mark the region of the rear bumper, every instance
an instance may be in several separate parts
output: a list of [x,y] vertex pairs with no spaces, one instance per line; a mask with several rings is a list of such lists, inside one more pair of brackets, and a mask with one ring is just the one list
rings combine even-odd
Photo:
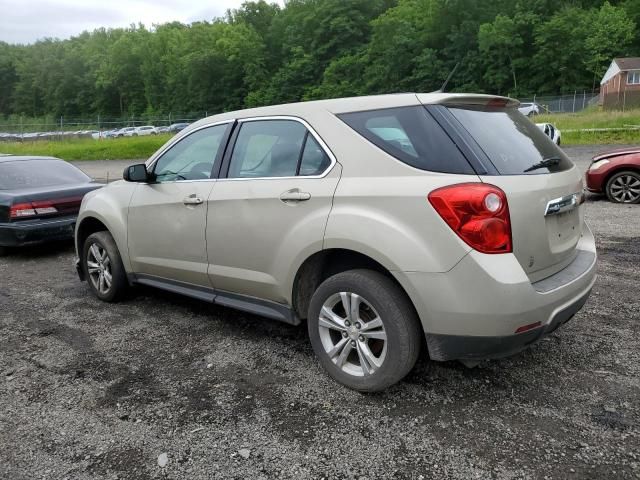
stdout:
[[73,215],[59,218],[55,218],[44,220],[27,220],[11,223],[0,223],[0,246],[5,246],[12,247],[30,245],[59,240],[64,240],[73,238],[77,216]]
[[[578,312],[586,302],[596,278],[596,263],[595,242],[587,227],[577,247],[577,254],[572,263],[556,274],[532,284],[513,254],[487,255],[472,251],[447,273],[394,272],[395,276],[410,296],[421,320],[432,359],[437,360],[500,358],[518,352],[557,328]],[[519,328],[537,323],[539,327],[516,334]]]
[[448,360],[479,360],[503,358],[520,352],[543,338],[571,319],[585,304],[589,296],[591,288],[583,296],[570,305],[556,313],[548,324],[519,334],[504,336],[472,336],[442,335],[434,334],[427,337],[429,352],[432,358],[443,361]]

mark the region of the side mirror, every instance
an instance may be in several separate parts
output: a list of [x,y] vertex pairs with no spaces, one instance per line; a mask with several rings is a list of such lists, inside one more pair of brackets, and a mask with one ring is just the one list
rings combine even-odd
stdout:
[[130,182],[147,182],[150,180],[150,176],[146,168],[146,164],[135,164],[124,169],[123,175],[123,180]]

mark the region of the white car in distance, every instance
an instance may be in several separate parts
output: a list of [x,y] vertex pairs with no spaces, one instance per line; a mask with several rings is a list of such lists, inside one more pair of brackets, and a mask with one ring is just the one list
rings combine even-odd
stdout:
[[118,130],[115,134],[115,136],[118,137],[132,136],[133,132],[136,130],[136,127],[125,127]]
[[530,117],[534,115],[537,115],[541,113],[541,106],[536,103],[521,103],[518,109],[523,115]]
[[158,133],[155,126],[140,126],[135,128],[136,129],[132,132],[131,132],[130,136],[138,136],[155,135]]
[[559,129],[550,123],[536,123],[536,126],[541,130],[557,145],[561,145],[561,133]]

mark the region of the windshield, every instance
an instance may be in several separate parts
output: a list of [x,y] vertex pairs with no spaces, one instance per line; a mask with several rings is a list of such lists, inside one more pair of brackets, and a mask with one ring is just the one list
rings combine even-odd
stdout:
[[43,187],[49,186],[68,185],[78,184],[90,182],[90,178],[77,168],[61,160],[20,160],[0,163],[0,190],[12,190]]
[[[514,108],[509,109],[489,107],[453,107],[448,109],[469,133],[488,157],[501,175],[533,174],[550,173],[564,171],[570,169],[573,165],[566,155],[531,121]],[[558,159],[560,161],[546,162],[550,159]]]

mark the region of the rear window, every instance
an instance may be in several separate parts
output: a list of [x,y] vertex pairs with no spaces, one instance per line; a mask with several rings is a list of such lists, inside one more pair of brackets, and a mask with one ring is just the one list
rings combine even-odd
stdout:
[[0,162],[0,190],[9,190],[41,187],[61,185],[70,185],[90,182],[90,178],[78,169],[63,161],[57,160],[20,160],[22,161]]
[[[538,127],[515,108],[472,107],[456,108],[448,109],[474,139],[495,167],[499,174],[506,175],[537,174],[558,172],[570,169],[573,165],[568,158]],[[556,164],[544,167],[539,165],[543,160],[553,159]]]
[[413,167],[429,171],[464,174],[474,174],[473,170],[465,158],[450,138],[423,106],[415,106],[348,113],[339,115],[340,119],[369,141],[397,159]]

